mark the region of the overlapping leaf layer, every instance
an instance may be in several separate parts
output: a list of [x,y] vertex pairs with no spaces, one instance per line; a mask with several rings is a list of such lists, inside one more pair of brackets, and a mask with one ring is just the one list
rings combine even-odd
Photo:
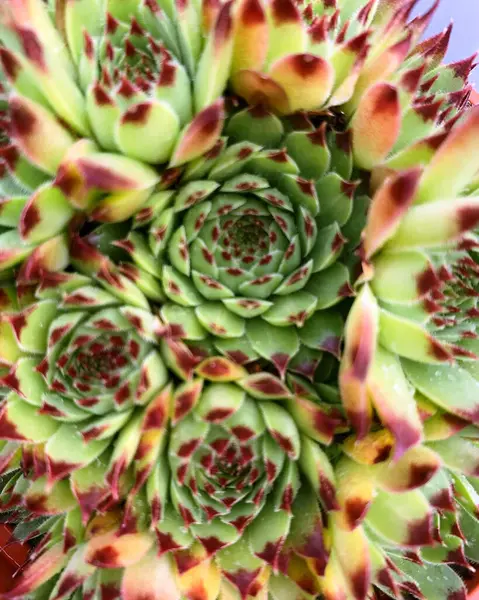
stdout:
[[379,597],[460,600],[467,593],[459,575],[479,561],[479,447],[478,240],[475,232],[479,218],[479,110],[467,107],[474,58],[443,66],[451,29],[420,42],[438,3],[425,14],[412,19],[414,0],[181,0],[4,0],[0,7],[1,98],[0,104],[0,508],[3,521],[15,523],[14,536],[33,545],[30,559],[2,598],[42,600],[362,600]]

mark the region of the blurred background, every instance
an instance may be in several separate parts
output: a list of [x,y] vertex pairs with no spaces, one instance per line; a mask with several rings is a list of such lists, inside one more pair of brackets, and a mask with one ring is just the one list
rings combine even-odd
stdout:
[[[479,50],[479,0],[441,0],[440,6],[437,10],[429,28],[428,36],[437,33],[446,27],[452,20],[454,25],[447,55],[446,56],[446,62],[453,62],[460,59],[468,57],[475,52]],[[432,4],[434,0],[420,0],[415,10],[415,14],[424,13]],[[479,66],[471,73],[470,80],[475,86],[476,90],[479,90]]]

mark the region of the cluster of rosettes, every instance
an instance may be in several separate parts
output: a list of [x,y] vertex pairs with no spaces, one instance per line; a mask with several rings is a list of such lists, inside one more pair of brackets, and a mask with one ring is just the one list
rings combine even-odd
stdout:
[[[394,594],[408,591],[422,597],[412,578],[422,579],[412,560],[467,566],[462,526],[475,522],[475,483],[479,465],[468,422],[451,416],[423,400],[421,406],[425,443],[402,450],[388,429],[377,429],[360,440],[350,433],[335,389],[330,385],[309,383],[304,377],[289,374],[287,384],[269,371],[251,371],[221,355],[202,359],[177,338],[173,328],[144,308],[129,305],[88,277],[64,272],[34,289],[3,287],[2,362],[13,364],[3,378],[4,404],[0,417],[1,465],[5,478],[0,505],[18,523],[15,534],[22,540],[40,540],[32,555],[37,559],[25,571],[7,599],[42,593],[53,599],[108,595],[137,599],[148,593],[154,598],[256,598],[254,590],[280,598],[287,593],[313,599],[318,593],[335,599],[346,585],[354,598],[366,597],[371,583]],[[461,581],[448,567],[437,567],[449,587],[459,593]],[[388,351],[377,349],[376,360],[391,361]],[[332,445],[334,435],[340,433],[341,445]],[[400,367],[396,366],[397,385],[402,384]],[[391,545],[401,552],[389,554]]]
[[301,3],[294,0],[49,0],[5,0],[0,7],[0,195],[0,511],[15,525],[14,536],[32,544],[31,560],[2,599],[64,600],[364,600],[383,596],[463,600],[466,588],[454,570],[479,561],[479,472],[478,267],[479,111],[465,109],[471,89],[466,80],[476,57],[443,66],[451,28],[419,44],[438,2],[424,15],[411,19],[413,0],[325,0]]

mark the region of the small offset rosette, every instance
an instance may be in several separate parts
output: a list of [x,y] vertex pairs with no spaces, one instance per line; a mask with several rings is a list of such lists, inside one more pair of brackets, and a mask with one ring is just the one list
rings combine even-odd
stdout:
[[[168,379],[167,370],[154,344],[155,336],[139,325],[141,317],[150,319],[150,325],[154,326],[154,317],[149,312],[122,304],[117,298],[97,287],[85,277],[77,276],[60,285],[65,291],[60,296],[57,290],[42,293],[43,298],[28,305],[20,311],[3,313],[1,333],[2,345],[2,362],[9,371],[0,380],[7,391],[0,419],[1,436],[18,444],[32,444],[32,451],[38,454],[34,469],[35,492],[27,493],[24,501],[27,507],[39,514],[49,514],[49,507],[56,493],[69,486],[68,475],[75,481],[75,473],[101,457],[105,459],[112,450],[114,437],[135,418],[135,411],[148,404]],[[88,510],[78,498],[88,517]],[[43,510],[40,496],[45,503]]]

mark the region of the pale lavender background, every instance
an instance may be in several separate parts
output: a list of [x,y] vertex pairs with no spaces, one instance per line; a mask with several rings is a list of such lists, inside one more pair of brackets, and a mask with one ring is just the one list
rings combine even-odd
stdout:
[[[446,58],[446,62],[452,62],[469,56],[479,50],[479,0],[442,0],[440,5],[436,12],[428,32],[428,36],[440,31],[449,24],[452,19],[454,25],[451,40]],[[420,0],[417,6],[416,13],[423,13],[432,4],[432,0]],[[479,92],[479,66],[471,73],[470,80]]]

